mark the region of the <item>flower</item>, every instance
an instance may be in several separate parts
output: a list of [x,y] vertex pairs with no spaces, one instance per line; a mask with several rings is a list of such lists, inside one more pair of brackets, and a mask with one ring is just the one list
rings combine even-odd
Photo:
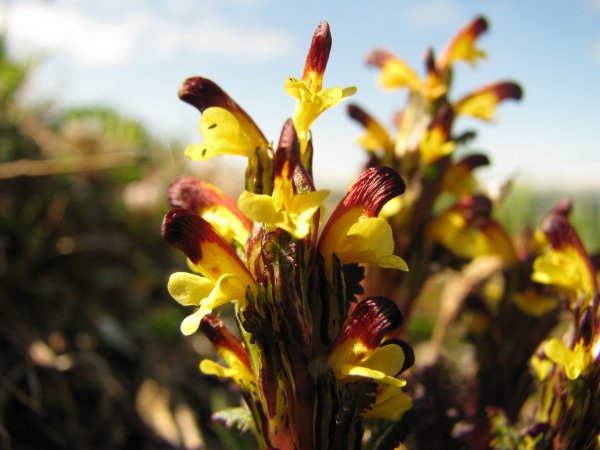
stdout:
[[348,109],[349,116],[359,122],[365,129],[365,134],[357,140],[360,145],[370,152],[384,151],[384,155],[382,165],[391,165],[394,155],[394,142],[388,133],[382,125],[368,113],[358,106],[354,104],[349,104]]
[[476,41],[480,34],[487,30],[488,26],[487,20],[483,17],[477,17],[461,28],[458,32],[442,51],[437,61],[437,66],[440,71],[444,73],[448,72],[454,62],[461,60],[465,61],[472,65],[476,64],[478,60],[485,57],[485,52],[475,47]]
[[547,244],[542,254],[534,260],[532,280],[542,284],[554,285],[568,294],[573,302],[581,302],[581,311],[590,304],[598,290],[594,267],[585,250],[576,232],[564,215],[558,212],[553,212],[547,217],[542,225],[542,230],[547,239]]
[[392,89],[407,88],[412,91],[419,91],[422,87],[422,81],[415,71],[404,61],[387,50],[374,50],[369,53],[367,57],[367,64],[377,67],[381,70],[379,80],[380,85],[387,89]]
[[423,162],[428,165],[453,152],[456,146],[454,142],[450,140],[450,131],[453,120],[453,115],[452,110],[447,104],[443,104],[437,111],[436,115],[427,130],[421,136],[419,143],[419,149]]
[[393,421],[399,421],[405,412],[409,410],[412,406],[412,400],[410,396],[403,392],[401,386],[389,385],[379,385],[375,395],[375,400],[370,406],[368,410],[364,412],[363,417],[367,419],[385,419]]
[[459,257],[473,259],[479,256],[490,255],[499,255],[504,263],[507,267],[517,261],[517,256],[512,242],[502,227],[491,218],[491,202],[487,197],[479,195],[462,197],[457,203],[442,213],[430,223],[427,232],[431,239],[447,248]]
[[494,83],[483,87],[461,99],[452,106],[455,113],[473,117],[488,121],[493,119],[496,107],[500,102],[506,99],[510,99],[521,100],[523,93],[521,87],[516,83],[507,81]]
[[211,342],[217,349],[228,366],[228,368],[211,360],[205,359],[200,362],[200,370],[207,375],[213,375],[226,378],[231,378],[239,385],[249,390],[255,379],[248,355],[240,340],[236,337],[226,328],[221,320],[212,314],[207,314],[200,320],[200,330]]
[[169,211],[163,220],[162,234],[165,241],[181,250],[188,258],[192,266],[201,276],[184,272],[178,272],[171,275],[168,284],[169,293],[182,305],[199,307],[194,313],[183,320],[181,330],[183,334],[188,335],[196,332],[202,318],[214,309],[231,301],[237,300],[241,308],[245,308],[248,291],[255,297],[257,293],[256,283],[240,259],[229,245],[212,227],[206,220],[189,210],[177,208]]
[[325,261],[329,271],[331,267],[332,259],[334,254],[343,264],[358,263],[373,263],[385,268],[395,268],[401,270],[409,270],[403,258],[393,255],[394,247],[394,242],[391,228],[385,219],[378,217],[379,212],[388,201],[404,192],[405,185],[401,177],[392,169],[388,167],[379,167],[366,170],[351,187],[331,216],[324,229],[319,242],[318,248]]
[[372,297],[359,302],[346,320],[332,348],[328,361],[337,379],[343,382],[352,382],[360,379],[364,379],[375,382],[378,386],[374,403],[366,413],[370,417],[383,417],[397,421],[402,413],[412,406],[410,398],[398,390],[407,383],[395,377],[413,364],[414,358],[412,351],[403,341],[395,340],[383,341],[386,335],[398,327],[402,321],[402,315],[394,302],[383,297]]
[[487,156],[483,154],[472,154],[465,157],[453,164],[449,166],[444,176],[443,183],[443,190],[459,197],[461,196],[473,194],[477,188],[478,183],[472,172],[476,168],[490,164]]
[[236,202],[212,184],[188,176],[178,178],[171,183],[168,192],[169,203],[172,208],[184,208],[194,211],[213,226],[217,232],[229,242],[235,241],[242,245],[246,243],[252,230],[252,222],[240,210]]
[[571,349],[564,344],[561,340],[554,338],[548,341],[544,347],[544,353],[551,361],[564,368],[567,378],[571,380],[578,378],[581,373],[592,361],[591,355],[586,351],[586,347],[582,339]]
[[242,155],[252,159],[256,158],[267,151],[268,143],[265,137],[248,114],[215,83],[205,78],[193,77],[185,81],[179,91],[179,95],[181,99],[194,106],[203,114],[200,123],[200,131],[204,139],[204,143],[190,145],[185,151],[186,156],[193,160],[206,160],[220,154]]
[[406,88],[413,92],[419,92],[426,98],[430,100],[434,100],[446,94],[448,87],[441,77],[433,61],[431,50],[426,55],[427,77],[423,80],[417,74],[407,63],[397,56],[386,50],[373,50],[367,57],[367,64],[380,68],[379,84],[383,87],[390,90]]
[[304,156],[307,150],[309,137],[308,135],[311,125],[322,112],[338,104],[341,100],[351,96],[356,92],[356,87],[341,88],[337,87],[322,89],[322,80],[328,60],[332,42],[329,25],[324,21],[317,26],[307,57],[301,81],[291,76],[285,81],[284,88],[286,92],[297,100],[294,111],[293,121],[300,143],[301,154]]
[[[303,170],[293,154],[298,145],[297,137],[292,124],[288,121],[284,127],[277,152],[275,165],[276,171],[272,195],[258,195],[245,190],[241,195],[238,201],[241,211],[248,217],[254,221],[283,229],[297,239],[302,239],[307,236],[313,223],[313,216],[319,211],[322,201],[330,194],[328,190],[305,192],[294,192],[294,172]],[[296,169],[291,169],[293,164]]]

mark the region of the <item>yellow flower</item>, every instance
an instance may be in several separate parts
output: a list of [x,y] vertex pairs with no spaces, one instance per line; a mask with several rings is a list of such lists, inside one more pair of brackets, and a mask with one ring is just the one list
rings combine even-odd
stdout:
[[403,181],[395,171],[388,167],[370,168],[362,174],[350,189],[331,216],[324,229],[319,244],[319,250],[324,259],[329,271],[334,253],[342,264],[359,263],[374,263],[382,267],[409,270],[403,258],[394,255],[394,242],[391,228],[385,219],[378,217],[380,211],[388,201],[404,192],[405,186]]
[[443,190],[452,194],[458,197],[473,194],[476,190],[478,186],[478,182],[473,174],[473,169],[489,164],[489,159],[484,154],[473,154],[465,157],[450,166],[445,173],[443,183]]
[[574,349],[569,349],[561,340],[554,338],[545,343],[544,352],[549,359],[563,368],[568,379],[575,380],[588,365],[591,364],[592,358],[586,349],[582,338],[576,345]]
[[497,255],[501,257],[505,265],[511,265],[518,259],[511,240],[503,229],[489,217],[491,213],[491,202],[484,196],[468,196],[462,198],[459,202],[442,213],[431,222],[427,231],[429,237],[462,258],[474,259],[479,256],[490,255]]
[[405,412],[409,410],[412,406],[412,401],[409,395],[405,394],[400,387],[393,385],[380,385],[375,396],[375,401],[362,416],[367,419],[385,419],[393,421],[399,421]]
[[434,100],[447,92],[448,87],[438,72],[433,61],[431,52],[427,53],[426,57],[427,75],[423,81],[417,74],[404,60],[385,50],[375,50],[370,53],[367,58],[367,64],[377,66],[380,70],[379,84],[386,89],[397,89],[406,88],[413,92],[419,92],[426,98],[430,100]]
[[378,384],[375,400],[364,417],[398,420],[406,410],[413,406],[409,398],[399,390],[406,384],[405,380],[396,378],[398,374],[410,367],[414,361],[413,350],[400,340],[382,340],[402,323],[402,316],[394,302],[382,297],[372,297],[359,302],[344,323],[328,358],[328,362],[336,378],[344,384],[366,379]]
[[217,155],[227,154],[245,156],[249,158],[255,157],[257,150],[266,151],[268,144],[264,138],[257,130],[254,125],[249,123],[242,117],[220,107],[212,107],[205,110],[202,116],[200,124],[200,131],[204,139],[204,143],[191,145],[186,148],[185,155],[192,160],[207,160]]
[[315,119],[324,111],[336,105],[343,99],[353,95],[356,91],[356,87],[349,87],[343,88],[337,87],[322,89],[322,81],[332,43],[329,25],[325,22],[321,22],[315,32],[307,57],[303,75],[301,81],[291,76],[285,81],[284,88],[287,93],[296,99],[296,103],[293,116],[293,121],[300,143],[301,154],[304,155],[308,146],[309,130]]
[[243,192],[238,201],[241,211],[253,221],[267,224],[284,229],[296,239],[302,239],[309,233],[313,216],[319,209],[323,201],[330,192],[325,190],[294,194],[290,170],[290,162],[286,161],[283,166],[281,175],[276,177],[272,196],[255,194],[247,191]]
[[262,133],[248,114],[215,83],[207,79],[199,77],[193,77],[185,81],[179,92],[180,98],[194,106],[202,112],[202,117],[200,123],[200,131],[204,139],[204,143],[190,145],[185,151],[186,156],[193,160],[207,160],[217,155],[226,154],[246,156],[251,159],[264,157],[268,147],[268,142]]
[[332,368],[337,379],[348,382],[354,381],[358,378],[367,378],[382,384],[387,384],[399,387],[405,386],[406,382],[395,377],[401,370],[404,364],[404,352],[400,346],[391,344],[378,347],[371,349],[362,342],[360,338],[349,339],[335,347],[329,358],[329,363]]
[[380,85],[387,89],[392,89],[407,88],[412,91],[419,91],[422,87],[422,81],[415,71],[404,61],[400,58],[385,50],[374,50],[367,56],[367,64],[375,66],[381,70],[379,80]]
[[211,184],[188,176],[178,178],[171,183],[168,193],[170,206],[176,208],[185,208],[195,212],[212,225],[219,234],[229,242],[238,241],[243,247],[249,238],[252,228],[252,223],[247,217],[243,215],[235,201]]
[[487,30],[488,25],[487,20],[483,17],[477,17],[462,28],[458,32],[449,43],[441,52],[437,62],[437,66],[441,72],[445,72],[449,71],[453,63],[460,60],[465,61],[472,65],[476,64],[478,60],[485,57],[485,52],[475,47],[476,41],[480,34]]
[[162,233],[165,241],[183,251],[188,258],[193,269],[202,275],[178,272],[171,275],[168,284],[169,293],[182,305],[199,307],[196,311],[182,322],[181,331],[186,335],[195,333],[203,317],[217,307],[235,300],[244,308],[246,304],[246,296],[249,290],[255,297],[257,292],[256,283],[242,262],[225,240],[215,232],[211,225],[199,216],[186,209],[173,209],[165,216]]
[[205,359],[200,362],[200,370],[207,375],[213,375],[225,378],[231,378],[239,385],[246,389],[250,389],[255,379],[247,352],[238,338],[233,335],[223,324],[221,320],[211,314],[204,316],[200,324],[200,330],[211,342],[218,350],[228,367],[226,367],[211,360]]
[[437,128],[434,128],[423,133],[420,139],[419,148],[424,164],[428,165],[453,152],[456,147],[456,144],[448,139],[441,130]]
[[419,143],[419,150],[424,164],[428,165],[453,152],[457,145],[450,139],[450,130],[453,119],[452,109],[447,104],[443,104],[438,110],[435,117],[427,130],[421,135]]
[[382,165],[391,165],[393,161],[394,149],[394,142],[384,127],[368,113],[358,106],[354,104],[349,104],[348,109],[348,114],[365,128],[365,133],[356,141],[369,152],[373,152],[384,151]]
[[455,114],[466,115],[488,121],[493,119],[497,105],[502,101],[509,98],[518,100],[522,98],[522,90],[520,86],[513,82],[499,82],[484,87],[471,94],[464,97],[452,106]]
[[590,303],[597,292],[597,283],[593,266],[576,232],[570,224],[567,218],[560,214],[553,213],[544,222],[542,229],[546,236],[549,244],[543,253],[534,260],[532,280],[542,284],[553,285],[563,290],[570,296],[572,301],[581,301],[582,310]]

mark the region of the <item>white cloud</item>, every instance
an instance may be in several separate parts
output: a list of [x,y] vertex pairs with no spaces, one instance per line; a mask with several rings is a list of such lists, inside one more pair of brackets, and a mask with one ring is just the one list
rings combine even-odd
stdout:
[[456,4],[445,0],[431,0],[427,1],[416,2],[407,8],[403,16],[403,20],[408,24],[415,27],[431,27],[447,25],[454,23],[458,17],[458,12]]
[[[142,57],[153,60],[162,60],[179,52],[191,52],[194,56],[215,55],[227,58],[265,59],[283,54],[288,50],[291,44],[290,36],[281,31],[247,27],[243,29],[229,24],[218,17],[216,9],[210,8],[204,9],[200,20],[193,25],[186,23],[181,14],[163,14],[157,9],[149,9],[139,5],[137,10],[130,10],[121,17],[111,19],[99,16],[71,2],[54,2],[50,4],[30,1],[15,2],[9,12],[9,46],[15,51],[28,54],[40,51],[65,58],[75,65],[86,67],[107,67],[123,65]],[[179,0],[182,11],[187,9],[185,0]],[[234,1],[254,4],[257,0],[236,0]]]

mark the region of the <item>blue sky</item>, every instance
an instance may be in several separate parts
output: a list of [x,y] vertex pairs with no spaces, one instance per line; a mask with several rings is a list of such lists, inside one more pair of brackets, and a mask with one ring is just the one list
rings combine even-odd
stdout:
[[[488,17],[491,29],[478,42],[489,55],[475,70],[465,65],[457,67],[452,95],[455,99],[491,81],[517,79],[526,91],[522,103],[506,102],[499,109],[497,123],[487,124],[461,119],[460,127],[473,127],[480,133],[472,148],[490,154],[494,168],[481,172],[484,178],[498,181],[516,173],[521,180],[559,187],[600,187],[600,146],[598,138],[600,91],[600,0],[514,0],[502,1],[426,0],[315,1],[293,2],[278,0],[8,0],[0,5],[0,21],[7,31],[10,51],[17,56],[41,56],[44,63],[29,87],[29,99],[55,98],[64,106],[94,104],[110,105],[147,123],[157,136],[166,140],[177,135],[186,144],[199,140],[197,112],[176,98],[177,87],[189,75],[203,75],[217,82],[248,111],[270,139],[276,141],[281,125],[292,113],[294,101],[283,92],[283,83],[288,75],[300,76],[313,31],[320,20],[327,20],[332,28],[333,46],[324,86],[358,86],[358,92],[353,99],[386,123],[404,102],[405,93],[384,91],[376,84],[377,72],[364,64],[365,55],[373,48],[388,48],[421,72],[423,51],[430,45],[439,51],[458,28],[479,13]],[[343,104],[325,113],[313,127],[316,150],[315,166],[318,187],[325,188],[336,182],[347,184],[354,178],[364,158],[355,141],[361,130],[347,118]]]

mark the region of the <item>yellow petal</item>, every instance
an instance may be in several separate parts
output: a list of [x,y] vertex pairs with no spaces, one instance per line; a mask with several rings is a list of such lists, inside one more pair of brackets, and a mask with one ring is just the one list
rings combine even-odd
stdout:
[[184,272],[178,272],[172,274],[169,279],[167,288],[171,296],[179,303],[186,306],[198,306],[201,300],[209,296],[215,284],[214,282],[204,277]]
[[380,383],[382,383],[400,387],[404,386],[406,383],[405,381],[392,377],[388,375],[382,371],[361,366],[355,365],[345,364],[340,367],[340,371],[342,375],[349,376],[353,376],[367,378],[371,379]]
[[394,268],[406,271],[408,268],[405,261],[401,258],[392,254],[394,250],[394,245],[393,234],[390,226],[384,219],[377,217],[363,219],[352,225],[348,231],[346,243],[336,254],[341,261],[345,263],[374,263],[386,268]]
[[199,368],[202,372],[207,375],[212,375],[224,378],[231,378],[235,375],[235,371],[233,369],[225,367],[211,360],[205,359],[200,362]]
[[412,399],[400,389],[400,387],[390,385],[382,386],[382,387],[376,396],[375,402],[371,405],[370,409],[365,412],[363,417],[368,418],[381,418],[396,421],[400,420],[403,414],[412,407]]
[[266,223],[277,223],[283,221],[283,214],[276,209],[274,203],[272,196],[261,194],[255,194],[245,190],[240,196],[238,202],[241,211],[249,218],[255,222]]
[[377,348],[364,360],[360,364],[365,367],[379,370],[392,377],[399,373],[403,366],[405,357],[402,349],[399,345],[389,344],[388,345],[384,345]]
[[554,338],[547,342],[544,348],[544,352],[548,358],[557,364],[563,367],[567,376],[571,380],[576,379],[584,369],[586,365],[585,351],[583,347],[582,343],[577,344],[574,350],[571,349],[564,345],[562,341],[556,338]]
[[407,64],[399,58],[394,57],[385,62],[382,68],[379,80],[381,84],[384,88],[391,89],[408,88],[411,90],[418,90],[422,87],[422,82],[419,77],[408,64]]
[[198,330],[200,323],[203,317],[211,312],[211,309],[200,308],[192,314],[186,317],[182,322],[180,326],[181,333],[188,336],[194,333]]

